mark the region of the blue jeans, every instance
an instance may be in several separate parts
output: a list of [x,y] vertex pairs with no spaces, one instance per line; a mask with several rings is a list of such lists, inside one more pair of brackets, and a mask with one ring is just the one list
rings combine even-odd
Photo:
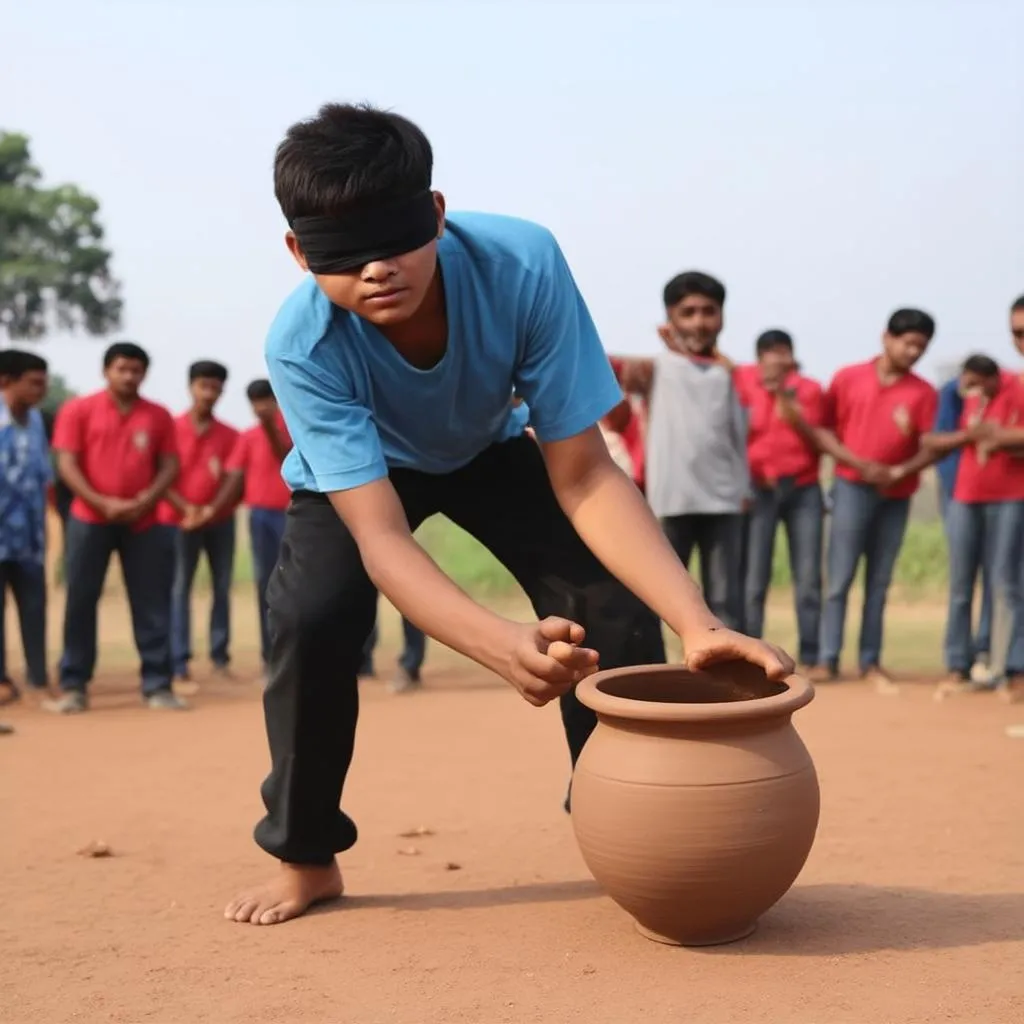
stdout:
[[905,533],[909,512],[909,498],[886,498],[874,487],[837,478],[832,489],[832,507],[827,559],[827,590],[823,613],[821,662],[831,668],[838,667],[843,644],[848,597],[861,557],[865,560],[864,600],[859,643],[859,667],[862,671],[880,665],[883,641],[884,617],[887,594]]
[[85,691],[93,676],[97,654],[97,610],[112,553],[118,552],[129,603],[135,642],[141,661],[142,691],[146,696],[171,688],[172,674],[170,631],[172,590],[174,575],[174,527],[158,525],[136,532],[126,525],[85,523],[73,517],[68,520],[66,536],[66,601],[64,627],[64,650],[60,665],[60,686],[65,691]]
[[209,630],[210,658],[214,665],[222,667],[229,663],[230,623],[230,597],[235,549],[236,524],[233,516],[228,520],[193,531],[179,530],[176,539],[176,563],[172,610],[172,655],[174,671],[177,676],[185,676],[193,655],[191,641],[191,600],[194,577],[201,556],[204,552],[210,569],[212,596]]
[[945,658],[949,672],[968,673],[976,653],[971,642],[972,605],[976,579],[980,570],[991,583],[991,667],[994,678],[1024,673],[1024,598],[1021,565],[1024,558],[1024,502],[965,503],[954,500],[949,504],[946,516],[950,568],[949,603],[945,645]]
[[[402,622],[404,644],[399,660],[400,667],[414,679],[418,679],[425,659],[426,643],[425,634],[414,625],[403,617]],[[361,676],[372,676],[374,671],[373,653],[379,638],[378,626],[376,621],[363,649],[363,661],[359,671]]]
[[268,620],[266,595],[269,582],[277,562],[285,527],[286,511],[257,507],[251,507],[249,521],[251,545],[256,583],[260,632],[261,657],[264,665],[268,662],[270,651],[270,634]]
[[7,588],[10,588],[17,608],[27,672],[27,680],[30,686],[40,688],[47,686],[46,645],[46,581],[44,564],[35,562],[1,561],[0,566],[0,681],[10,682],[6,668],[5,609]]
[[743,624],[743,587],[742,576],[744,517],[741,513],[731,514],[689,514],[662,518],[661,523],[666,536],[681,562],[688,567],[694,546],[699,550],[701,566],[701,580],[706,602],[712,611],[728,628],[737,629]]
[[779,523],[784,525],[788,542],[790,566],[794,589],[799,641],[799,659],[802,664],[811,666],[819,664],[822,596],[822,564],[823,504],[820,486],[816,483],[797,487],[791,478],[780,481],[775,488],[758,489],[755,494],[748,525],[744,629],[750,635],[759,638],[763,636],[765,603],[771,580],[775,540]]
[[[970,659],[972,663],[980,656],[989,654],[991,650],[992,596],[989,568],[982,556],[980,545],[977,554],[977,564],[980,568],[981,582],[981,606],[977,630],[973,637]],[[950,530],[957,528],[957,523],[951,528],[950,511],[953,501],[945,490],[939,489],[939,503],[947,540],[948,554],[950,562],[950,585],[952,591],[953,585],[952,562],[955,548],[964,543],[965,538],[956,535]],[[971,592],[973,598],[974,583],[972,579]],[[951,667],[950,671],[962,671]],[[968,539],[966,543],[975,543]]]

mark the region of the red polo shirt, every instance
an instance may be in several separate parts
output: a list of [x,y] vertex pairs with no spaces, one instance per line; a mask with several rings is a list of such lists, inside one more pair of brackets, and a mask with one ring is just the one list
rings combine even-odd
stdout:
[[[227,464],[227,470],[233,472],[243,472],[245,477],[244,501],[247,506],[279,510],[286,510],[290,502],[291,493],[282,476],[280,463],[275,455],[262,425],[258,424],[240,434]],[[288,449],[292,443],[282,415],[278,414],[277,427]]]
[[[749,423],[747,451],[751,476],[756,486],[773,486],[780,478],[793,477],[796,486],[809,486],[819,480],[820,459],[817,450],[799,431],[784,420],[778,413],[776,395],[765,388],[757,367],[737,367],[734,382],[741,401],[748,411]],[[812,426],[822,426],[824,419],[824,395],[820,384],[795,372],[787,376],[784,387],[795,391],[794,401],[805,421]]]
[[[201,507],[210,504],[217,495],[226,472],[226,466],[240,433],[236,429],[214,418],[201,433],[191,416],[186,413],[174,419],[176,437],[181,469],[173,488],[188,504]],[[182,516],[168,500],[159,504],[157,515],[159,522],[168,525],[179,525]],[[224,510],[215,522],[226,521],[234,512],[234,507]]]
[[[126,499],[134,498],[152,484],[158,470],[160,457],[177,454],[174,422],[167,408],[139,397],[127,412],[122,412],[108,391],[103,391],[70,400],[61,407],[56,418],[52,448],[75,454],[79,465],[90,486],[102,495]],[[69,510],[75,518],[88,523],[105,523],[103,516],[76,495]],[[132,524],[137,531],[156,523],[156,511]]]
[[[979,457],[976,446],[972,444],[962,448],[953,495],[955,500],[965,503],[1024,501],[1024,458],[1002,450],[991,452],[985,457]],[[978,419],[1008,428],[1024,428],[1024,387],[1015,373],[1002,372],[1000,391],[985,404],[977,396],[966,400],[960,426],[964,429]]]
[[[838,371],[825,395],[825,425],[832,428],[841,442],[857,457],[894,467],[912,458],[919,450],[921,437],[933,429],[937,403],[937,392],[930,384],[915,374],[909,373],[884,387],[878,376],[876,359],[846,367]],[[884,493],[888,498],[905,498],[915,493],[919,485],[919,474],[906,477]],[[854,482],[862,482],[857,471],[845,465],[837,465],[836,476]]]

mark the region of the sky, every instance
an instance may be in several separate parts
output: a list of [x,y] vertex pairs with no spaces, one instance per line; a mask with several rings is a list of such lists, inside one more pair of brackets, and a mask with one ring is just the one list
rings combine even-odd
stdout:
[[[870,358],[891,311],[910,304],[934,313],[939,333],[921,369],[926,375],[977,350],[1009,360],[1007,307],[1024,289],[1024,3],[983,0],[662,3],[529,0],[318,2],[311,0],[157,0],[8,3],[1,4],[0,128],[27,133],[47,184],[71,181],[97,196],[126,305],[121,338],[139,341],[154,357],[146,393],[178,410],[185,406],[187,366],[197,358],[221,359],[232,371],[221,415],[239,426],[249,422],[244,385],[264,373],[263,340],[278,306],[302,277],[282,244],[285,227],[271,190],[273,150],[288,126],[329,101],[367,101],[399,111],[422,126],[435,148],[435,184],[454,210],[484,210],[536,219],[554,230],[610,352],[655,353],[663,284],[678,271],[701,268],[728,285],[723,351],[747,360],[758,332],[773,326],[791,330],[806,373],[824,380],[841,364]],[[42,352],[79,391],[99,387],[103,341],[81,336],[47,339]]]

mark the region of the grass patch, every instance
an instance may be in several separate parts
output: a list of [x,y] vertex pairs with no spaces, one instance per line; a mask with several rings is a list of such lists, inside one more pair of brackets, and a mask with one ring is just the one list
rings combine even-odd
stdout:
[[[460,528],[441,516],[435,516],[422,525],[416,536],[444,571],[462,588],[480,598],[503,597],[519,589],[513,578],[485,547]],[[911,599],[932,598],[943,595],[948,583],[948,563],[944,533],[939,521],[911,520],[895,571],[894,583],[904,597]],[[251,582],[253,575],[246,514],[239,515],[238,547],[236,555],[235,580],[240,583]],[[772,580],[773,588],[787,588],[791,583],[785,534],[780,528],[775,547]],[[201,587],[208,583],[207,567],[202,563],[196,580]],[[690,568],[699,577],[699,565],[696,556]],[[859,586],[864,571],[862,566],[856,579]]]

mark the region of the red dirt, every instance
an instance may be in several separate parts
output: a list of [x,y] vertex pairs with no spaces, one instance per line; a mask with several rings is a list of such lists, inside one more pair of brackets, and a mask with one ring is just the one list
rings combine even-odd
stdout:
[[[827,687],[795,721],[818,765],[823,816],[816,845],[799,882],[748,941],[694,952],[644,941],[588,877],[561,806],[568,768],[556,709],[533,710],[502,686],[470,670],[431,675],[423,694],[391,698],[379,684],[368,684],[347,807],[360,825],[361,841],[342,861],[350,896],[340,904],[283,926],[260,928],[225,922],[220,912],[236,890],[273,869],[249,838],[260,809],[258,787],[267,765],[257,688],[245,683],[204,692],[189,715],[142,711],[128,677],[101,679],[93,713],[57,720],[25,707],[3,710],[18,732],[0,739],[0,898],[0,1019],[23,1024],[176,1022],[318,1024],[495,1024],[499,1022],[848,1024],[953,1021],[1019,1023],[1024,995],[1024,896],[1021,892],[1023,742],[1005,738],[1004,727],[1024,714],[984,695],[935,705],[926,686],[911,686],[900,698],[880,698],[859,685]],[[108,844],[111,857],[78,855],[93,842]]]

